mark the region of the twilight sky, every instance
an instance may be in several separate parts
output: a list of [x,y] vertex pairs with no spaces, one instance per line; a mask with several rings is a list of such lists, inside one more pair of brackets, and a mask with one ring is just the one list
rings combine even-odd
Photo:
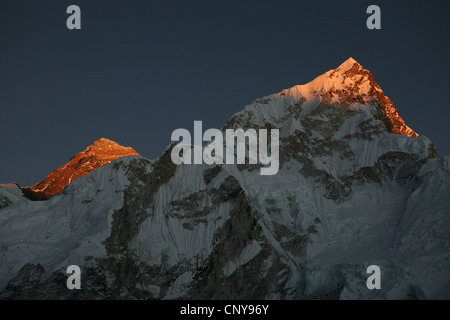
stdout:
[[[154,160],[169,144],[172,131],[184,127],[193,132],[193,120],[202,120],[204,129],[222,127],[232,115],[257,98],[300,84],[306,83],[322,73],[335,68],[351,56],[374,75],[375,80],[394,103],[405,122],[415,131],[431,139],[441,156],[450,156],[450,131],[448,127],[450,116],[450,2],[437,0],[417,1],[257,1],[216,1],[70,0],[23,1],[19,0],[0,0],[0,183],[17,182],[22,186],[34,184],[99,138],[104,137],[133,148],[144,156]],[[366,7],[375,3],[381,7],[381,30],[367,30],[366,25]],[[81,8],[81,30],[68,30],[66,8],[74,3]]]

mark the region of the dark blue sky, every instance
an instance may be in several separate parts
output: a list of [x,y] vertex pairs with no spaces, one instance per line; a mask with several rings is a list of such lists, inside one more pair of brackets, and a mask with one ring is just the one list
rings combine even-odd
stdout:
[[[15,181],[24,186],[34,184],[100,137],[106,137],[126,146],[131,146],[144,156],[152,159],[158,156],[170,142],[170,135],[175,128],[192,129],[194,120],[203,120],[203,128],[222,127],[233,114],[255,99],[310,80],[338,65],[351,56],[372,72],[378,83],[395,104],[406,123],[414,130],[432,140],[441,156],[450,155],[450,131],[448,127],[450,116],[450,62],[450,6],[448,1],[290,1],[159,1],[127,0],[116,1],[54,0],[37,1],[1,0],[0,5],[0,153],[0,184]],[[82,30],[69,31],[66,27],[66,8],[73,3],[81,7]],[[366,29],[366,8],[371,4],[379,4],[382,14],[382,30]]]

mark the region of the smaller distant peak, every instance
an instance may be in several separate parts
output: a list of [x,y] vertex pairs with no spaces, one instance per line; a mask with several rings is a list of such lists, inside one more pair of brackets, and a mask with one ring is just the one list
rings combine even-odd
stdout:
[[109,139],[103,137],[93,142],[93,145],[104,144],[117,144],[117,143]]
[[[86,148],[85,152],[93,152],[98,155],[101,154],[114,152],[118,154],[127,153],[125,154],[134,155],[139,155],[133,148],[129,147],[125,147],[112,140],[103,137],[95,141],[89,146]],[[114,150],[116,151],[111,151]]]
[[123,146],[122,146],[118,143],[112,140],[103,137],[95,141],[90,145],[88,146],[86,150],[94,150],[113,149],[121,149],[128,148]]
[[102,137],[94,142],[83,151],[76,154],[68,162],[49,174],[46,179],[28,188],[26,196],[33,200],[47,200],[55,194],[59,193],[72,181],[93,171],[98,168],[103,166],[119,158],[129,156],[141,156],[132,147],[125,147],[111,140]]

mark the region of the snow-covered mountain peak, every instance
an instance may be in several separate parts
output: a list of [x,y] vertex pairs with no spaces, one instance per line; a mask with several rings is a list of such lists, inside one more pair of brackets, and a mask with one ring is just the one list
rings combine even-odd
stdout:
[[103,137],[93,142],[94,143],[90,146],[100,146],[104,145],[121,146],[118,143],[109,139]]
[[283,91],[279,95],[290,95],[299,99],[314,100],[319,98],[328,104],[338,104],[346,106],[353,104],[365,104],[370,102],[377,98],[377,94],[383,94],[382,90],[376,83],[370,71],[366,70],[353,58],[349,58],[337,68],[329,71],[317,77],[309,83],[302,85],[298,85]]
[[75,155],[66,163],[48,175],[46,179],[30,187],[23,189],[26,195],[32,199],[47,199],[56,194],[60,193],[64,188],[68,184],[72,181],[93,171],[98,168],[103,166],[118,158],[133,155],[140,155],[132,147],[124,147],[113,141],[105,138],[102,138],[97,140],[89,146],[82,152]]
[[129,147],[125,147],[120,145],[114,141],[113,141],[103,137],[93,142],[90,146],[88,146],[84,152],[88,153],[89,152],[94,154],[98,156],[113,156],[114,154],[119,155],[123,154],[132,155],[139,155],[133,148]]
[[361,67],[362,67],[356,60],[351,57],[348,59],[339,66],[336,70],[341,71],[339,72],[344,73],[348,70],[353,67],[354,64],[356,64]]
[[93,142],[88,148],[94,148],[111,147],[115,147],[115,148],[119,147],[124,148],[121,146],[116,142],[106,138],[103,137]]
[[[343,114],[352,115],[351,111],[367,113],[367,117],[361,122],[372,118],[383,123],[385,132],[414,137],[419,135],[408,127],[400,116],[395,106],[375,81],[371,72],[363,67],[353,58],[349,58],[337,68],[328,71],[306,84],[293,86],[278,93],[267,96],[257,100],[231,119],[239,123],[230,122],[227,126],[242,126],[246,127],[251,123],[264,126],[268,123],[285,131],[289,134],[300,128],[297,123],[310,123],[315,120],[338,116],[342,118]],[[353,133],[350,125],[348,134]]]

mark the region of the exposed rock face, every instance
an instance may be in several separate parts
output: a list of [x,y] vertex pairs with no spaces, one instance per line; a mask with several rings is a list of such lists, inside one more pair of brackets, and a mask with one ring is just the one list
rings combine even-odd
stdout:
[[13,202],[6,197],[2,195],[0,195],[0,209],[4,208],[8,206]]
[[100,167],[105,165],[118,158],[131,155],[139,155],[133,148],[121,146],[115,142],[105,138],[101,138],[88,147],[84,151],[77,154],[72,157],[69,162],[60,167],[48,175],[46,179],[30,187],[23,188],[24,194],[29,198],[33,200],[46,200],[61,192],[67,184],[76,179],[87,174]]
[[0,184],[0,209],[5,208],[9,206],[14,203],[17,199],[21,199],[23,197],[23,193],[18,184],[13,182],[14,183],[4,184]]
[[[276,128],[280,130],[280,171],[274,176],[260,176],[259,165],[174,165],[170,158],[172,144],[155,162],[139,156],[120,158],[70,183],[60,195],[43,202],[15,199],[0,211],[0,260],[0,297],[7,299],[35,298],[40,299],[423,299],[450,298],[450,159],[439,157],[431,142],[425,136],[417,136],[403,121],[368,72],[350,58],[338,68],[330,71],[303,86],[297,86],[257,100],[229,120],[223,128]],[[67,290],[65,268],[73,263],[82,268],[82,290]],[[382,273],[382,290],[368,290],[366,267],[373,264],[380,266]]]
[[[405,135],[412,137],[419,135],[408,127],[400,116],[397,110],[390,99],[385,95],[379,86],[375,81],[372,74],[353,59],[351,58],[328,76],[332,79],[340,77],[335,74],[339,74],[344,76],[344,82],[349,78],[354,82],[344,88],[345,89],[330,91],[330,94],[338,94],[340,104],[344,106],[356,102],[361,103],[365,103],[372,100],[375,97],[378,101],[385,118],[387,128],[394,134]],[[360,94],[360,86],[369,86],[369,91],[366,93]]]

